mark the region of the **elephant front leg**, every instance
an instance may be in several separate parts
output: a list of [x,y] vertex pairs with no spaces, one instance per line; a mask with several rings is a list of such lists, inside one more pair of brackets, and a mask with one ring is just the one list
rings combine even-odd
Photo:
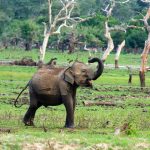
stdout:
[[67,96],[63,96],[63,102],[65,106],[66,110],[66,118],[65,127],[68,128],[73,128],[74,126],[74,108],[73,99],[71,95]]

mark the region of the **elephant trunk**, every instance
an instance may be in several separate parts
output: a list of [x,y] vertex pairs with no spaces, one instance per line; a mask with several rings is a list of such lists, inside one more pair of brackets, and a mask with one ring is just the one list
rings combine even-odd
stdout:
[[93,58],[87,61],[90,63],[94,63],[97,62],[98,64],[97,69],[94,73],[94,77],[93,75],[92,80],[96,80],[102,73],[104,68],[103,62],[98,58]]

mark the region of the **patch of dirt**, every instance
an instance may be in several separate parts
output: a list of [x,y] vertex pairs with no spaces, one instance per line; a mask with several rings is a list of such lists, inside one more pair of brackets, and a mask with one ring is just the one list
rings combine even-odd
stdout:
[[136,98],[141,99],[145,99],[150,98],[150,96],[146,96],[145,94],[145,96],[135,95],[126,95],[124,94],[120,96],[105,95],[100,95],[94,98],[93,100],[101,100],[99,101],[106,100],[110,100],[111,98],[111,101],[115,101],[119,100],[123,101],[127,99],[136,99],[134,98],[138,99]]
[[150,144],[146,143],[139,143],[135,145],[135,149],[138,150],[145,150],[148,149],[146,150],[150,149]]
[[117,146],[113,146],[110,144],[104,143],[100,143],[95,145],[94,145],[90,147],[83,149],[86,150],[123,150],[123,148]]
[[146,87],[145,88],[141,90],[141,88],[139,87],[125,86],[108,86],[107,88],[105,84],[104,86],[106,87],[104,87],[101,85],[102,86],[96,85],[93,89],[97,91],[105,92],[112,91],[113,91],[128,92],[136,94],[140,92],[143,93],[149,94],[150,93],[150,89]]
[[72,144],[68,145],[70,144],[63,144],[59,142],[53,141],[48,141],[45,143],[40,143],[42,142],[36,143],[32,143],[34,144],[28,143],[24,143],[22,146],[22,150],[75,150],[79,149],[79,145]]
[[13,131],[13,129],[9,128],[0,128],[0,133],[12,133]]

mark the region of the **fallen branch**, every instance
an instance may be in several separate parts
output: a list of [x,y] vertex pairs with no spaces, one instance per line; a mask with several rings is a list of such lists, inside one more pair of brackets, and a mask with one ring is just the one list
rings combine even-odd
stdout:
[[102,102],[93,102],[87,101],[83,101],[83,105],[86,106],[96,106],[94,105],[99,106],[118,106],[114,103],[109,101],[105,102],[104,101]]
[[11,133],[11,130],[13,129],[7,128],[0,128],[0,132],[3,133]]
[[44,64],[43,62],[39,61],[40,62],[35,62],[33,59],[29,58],[23,58],[20,60],[8,61],[4,60],[6,61],[0,61],[0,65],[13,65],[28,66],[38,66],[38,68],[47,67],[47,68],[51,68],[55,66],[56,64],[56,62],[57,58],[52,58],[48,63]]
[[30,58],[23,58],[20,60],[12,62],[12,65],[16,65],[27,66],[36,66],[37,63]]

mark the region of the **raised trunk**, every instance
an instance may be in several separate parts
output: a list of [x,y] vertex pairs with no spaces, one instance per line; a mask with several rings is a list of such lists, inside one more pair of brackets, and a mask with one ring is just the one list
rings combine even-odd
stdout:
[[97,62],[98,64],[97,68],[98,68],[96,72],[94,72],[94,76],[93,76],[92,80],[96,80],[102,73],[104,68],[103,62],[98,58],[93,58],[91,59],[87,62],[92,63],[93,63]]

